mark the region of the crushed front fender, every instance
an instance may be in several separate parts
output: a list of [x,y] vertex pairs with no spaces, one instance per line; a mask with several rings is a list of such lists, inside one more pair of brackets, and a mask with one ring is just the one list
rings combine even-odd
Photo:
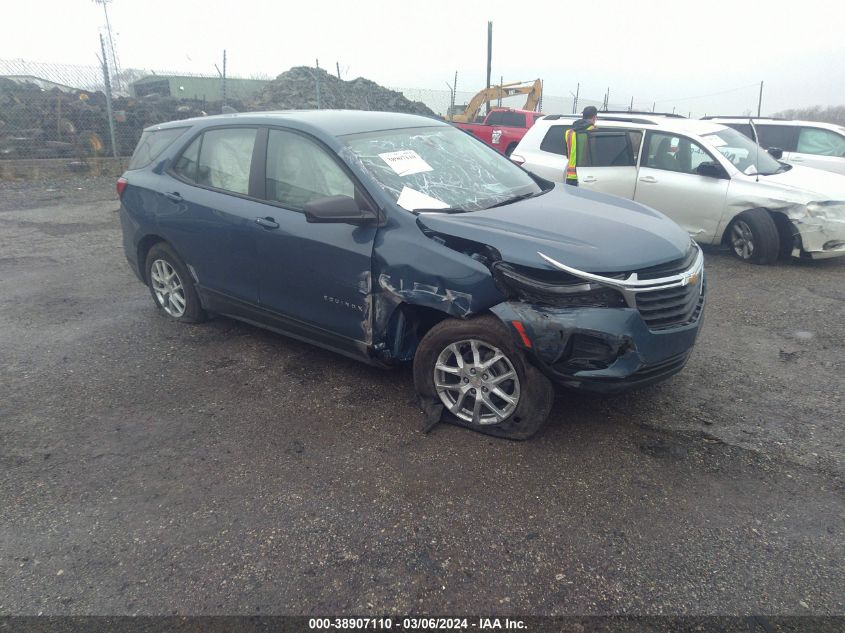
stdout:
[[702,296],[700,308],[694,320],[681,326],[659,330],[650,330],[636,309],[591,307],[577,308],[560,308],[539,306],[517,301],[502,302],[490,310],[509,328],[517,345],[522,348],[537,367],[558,384],[572,388],[605,393],[620,392],[666,379],[681,370],[689,357],[702,323],[704,303]]

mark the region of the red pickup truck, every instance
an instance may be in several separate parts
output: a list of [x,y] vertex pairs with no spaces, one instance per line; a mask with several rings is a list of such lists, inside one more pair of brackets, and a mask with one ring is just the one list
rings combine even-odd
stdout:
[[492,108],[482,123],[466,123],[452,122],[453,125],[472,134],[504,155],[509,156],[530,127],[544,114],[532,111],[504,108]]

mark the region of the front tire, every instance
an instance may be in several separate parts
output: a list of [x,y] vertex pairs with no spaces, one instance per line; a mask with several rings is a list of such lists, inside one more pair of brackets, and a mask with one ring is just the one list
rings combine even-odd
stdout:
[[780,237],[775,223],[770,213],[764,209],[751,209],[738,214],[728,226],[726,238],[734,256],[743,261],[761,265],[773,264],[777,259],[780,252]]
[[207,316],[202,307],[194,285],[193,279],[183,262],[169,245],[162,241],[152,246],[146,257],[145,268],[147,283],[157,307],[169,317],[180,322],[197,323],[205,320]]
[[486,434],[521,441],[533,436],[545,423],[553,402],[554,392],[551,382],[528,361],[522,351],[517,349],[503,324],[493,316],[486,315],[469,320],[447,319],[434,326],[421,341],[414,359],[414,380],[417,393],[425,400],[443,405],[446,421]]

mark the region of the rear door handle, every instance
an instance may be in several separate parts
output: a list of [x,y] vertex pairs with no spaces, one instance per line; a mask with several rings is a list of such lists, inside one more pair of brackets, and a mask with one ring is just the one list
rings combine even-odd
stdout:
[[598,179],[593,176],[587,176],[583,178],[582,182],[587,183],[593,183],[598,181]]
[[797,162],[801,162],[805,159],[802,157],[797,156],[793,156],[788,159],[791,161]]
[[264,228],[269,230],[274,229],[278,229],[280,225],[273,218],[268,216],[269,217],[256,217],[255,222]]
[[164,195],[165,197],[174,202],[182,202],[183,200],[182,196],[177,192],[165,192]]
[[657,179],[651,176],[646,176],[638,178],[640,181],[646,183],[658,183]]

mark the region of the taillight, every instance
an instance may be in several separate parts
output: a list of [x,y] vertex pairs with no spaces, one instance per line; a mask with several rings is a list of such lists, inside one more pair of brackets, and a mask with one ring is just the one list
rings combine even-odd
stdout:
[[116,186],[116,190],[119,198],[121,198],[128,184],[127,178],[120,177],[117,181]]
[[518,165],[523,165],[525,162],[525,158],[520,155],[513,154],[509,157],[511,161]]

